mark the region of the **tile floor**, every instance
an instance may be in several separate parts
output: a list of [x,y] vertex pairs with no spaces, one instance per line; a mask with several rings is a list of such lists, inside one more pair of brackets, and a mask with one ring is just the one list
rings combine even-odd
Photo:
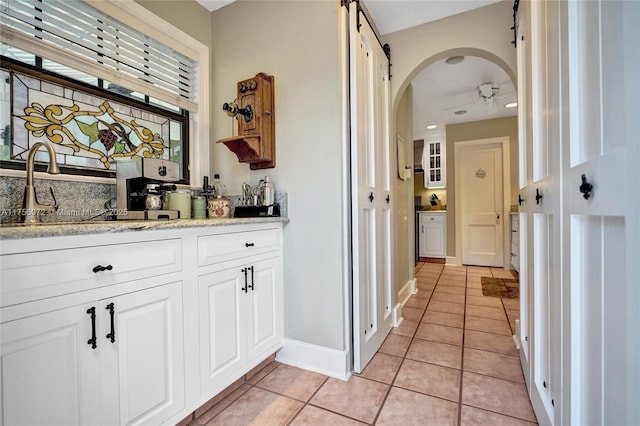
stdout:
[[238,387],[220,402],[198,415],[191,425],[332,425],[535,425],[536,419],[529,401],[517,352],[512,337],[515,321],[519,313],[518,300],[482,296],[480,280],[482,276],[511,277],[511,272],[500,269],[473,267],[457,267],[421,263],[416,266],[418,293],[410,298],[403,309],[404,320],[400,326],[393,329],[374,358],[360,375],[354,375],[346,382],[286,365],[273,361],[247,382]]

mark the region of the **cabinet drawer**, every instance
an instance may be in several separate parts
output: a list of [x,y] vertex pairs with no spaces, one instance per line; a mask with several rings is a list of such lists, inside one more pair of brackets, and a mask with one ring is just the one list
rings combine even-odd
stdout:
[[420,222],[424,224],[429,223],[444,223],[446,218],[447,217],[443,214],[421,214],[420,217]]
[[[182,267],[182,248],[180,239],[165,240],[97,246],[4,255],[0,257],[1,277],[1,307],[95,288],[180,271]],[[100,270],[96,267],[109,268]]]
[[204,266],[252,255],[279,250],[281,243],[281,231],[275,228],[262,230],[221,234],[198,237],[198,266]]

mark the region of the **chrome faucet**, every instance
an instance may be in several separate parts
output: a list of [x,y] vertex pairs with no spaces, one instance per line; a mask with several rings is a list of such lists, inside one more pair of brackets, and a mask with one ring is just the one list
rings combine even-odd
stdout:
[[[60,174],[56,158],[55,150],[49,141],[45,141],[34,143],[29,152],[27,161],[26,184],[24,194],[22,214],[22,221],[25,223],[35,223],[40,222],[39,214],[44,213],[52,213],[58,210],[57,204],[52,205],[40,204],[37,200],[36,192],[33,185],[34,177],[34,162],[37,151],[43,146],[47,149],[49,156],[49,164],[47,170],[49,174]],[[51,189],[52,197],[54,191]],[[55,195],[54,202],[55,204]]]

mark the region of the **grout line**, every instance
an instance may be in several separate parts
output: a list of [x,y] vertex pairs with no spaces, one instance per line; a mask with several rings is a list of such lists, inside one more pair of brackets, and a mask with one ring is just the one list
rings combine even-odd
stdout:
[[[416,337],[415,336],[425,314],[427,310],[428,306],[432,299],[435,289],[444,269],[444,265],[440,270],[440,272],[432,289],[427,302],[423,310],[423,312],[413,333],[410,339],[409,344],[403,354],[402,359],[398,368],[390,384],[387,392],[374,419],[372,424],[376,423],[387,401],[389,395],[393,387],[398,375],[400,370],[405,362],[407,354]],[[423,265],[420,269],[422,269]]]
[[460,377],[459,388],[458,413],[458,426],[461,426],[461,418],[463,391],[464,360],[465,343],[466,331],[466,310],[467,304],[468,274],[468,267],[465,267],[465,285],[464,300],[463,323],[462,350],[461,351]]

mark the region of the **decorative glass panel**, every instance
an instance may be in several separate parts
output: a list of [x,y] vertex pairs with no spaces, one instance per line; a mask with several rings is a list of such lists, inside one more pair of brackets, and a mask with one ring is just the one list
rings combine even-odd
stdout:
[[13,136],[10,153],[10,160],[25,160],[29,149],[36,143],[46,139],[53,143],[58,156],[58,164],[101,170],[115,170],[115,163],[121,159],[148,157],[168,159],[181,163],[181,125],[168,117],[74,89],[19,73],[12,73],[11,78],[13,89],[12,122]]

